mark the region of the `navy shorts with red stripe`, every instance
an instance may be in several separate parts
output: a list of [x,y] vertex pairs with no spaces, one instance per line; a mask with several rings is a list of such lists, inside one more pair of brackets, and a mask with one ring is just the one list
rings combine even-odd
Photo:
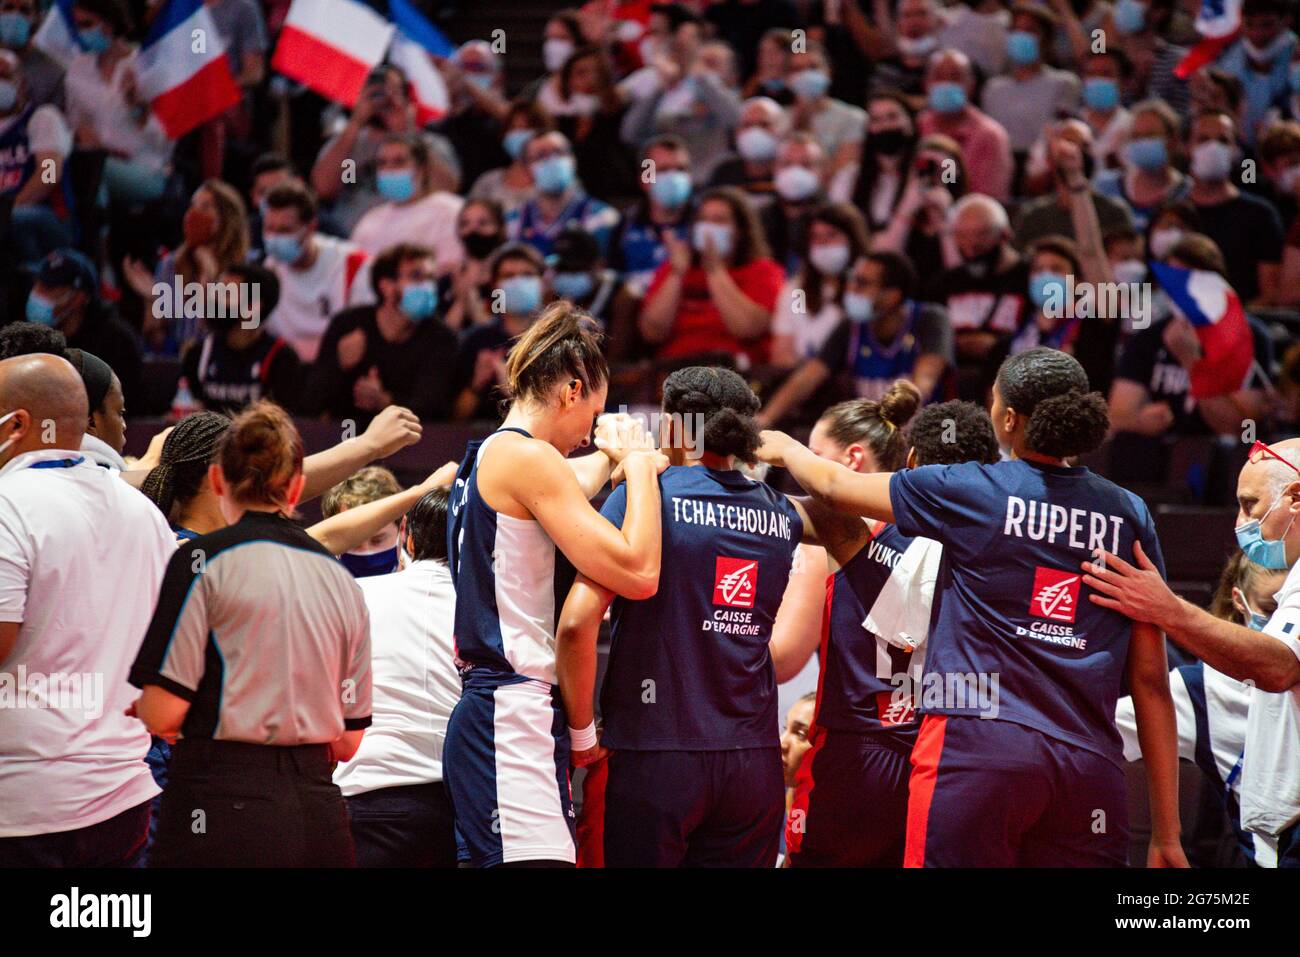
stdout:
[[1013,722],[972,717],[925,715],[912,756],[905,867],[1109,867],[1126,865],[1128,826],[1125,785],[1122,770],[1102,755]]
[[910,743],[886,734],[859,733],[814,727],[812,744],[797,772],[795,794],[786,825],[787,857],[790,867],[897,867],[902,866],[907,819]]
[[579,823],[579,866],[634,867],[721,867],[772,868],[777,862],[784,809],[784,783],[780,750],[774,747],[718,751],[614,751],[601,767],[589,772]]

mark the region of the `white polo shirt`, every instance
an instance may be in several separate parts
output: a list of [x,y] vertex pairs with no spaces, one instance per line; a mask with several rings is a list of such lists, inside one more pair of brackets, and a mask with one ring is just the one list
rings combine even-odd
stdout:
[[446,565],[424,559],[392,574],[358,579],[370,614],[372,667],[372,721],[354,758],[336,768],[334,780],[345,796],[391,787],[425,784],[442,780],[442,753],[448,720],[461,694],[461,682],[453,662],[454,588]]
[[159,791],[144,760],[151,740],[141,721],[123,713],[137,695],[125,679],[149,623],[167,562],[175,550],[175,540],[160,512],[140,492],[78,451],[44,450],[18,455],[0,470],[0,621],[21,623],[15,648],[0,665],[0,838],[62,832],[94,825],[150,800]]
[[[1300,684],[1284,692],[1270,693],[1255,689],[1248,716],[1241,788],[1241,817],[1243,829],[1268,837],[1274,837],[1300,819]],[[1278,605],[1262,633],[1280,641],[1300,659],[1300,562],[1291,569],[1276,597]]]

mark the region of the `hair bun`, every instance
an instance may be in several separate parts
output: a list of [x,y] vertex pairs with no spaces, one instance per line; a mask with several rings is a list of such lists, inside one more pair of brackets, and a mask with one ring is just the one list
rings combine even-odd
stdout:
[[900,428],[910,421],[921,406],[922,398],[920,391],[912,382],[904,379],[897,379],[879,401],[880,413],[885,420],[896,427]]

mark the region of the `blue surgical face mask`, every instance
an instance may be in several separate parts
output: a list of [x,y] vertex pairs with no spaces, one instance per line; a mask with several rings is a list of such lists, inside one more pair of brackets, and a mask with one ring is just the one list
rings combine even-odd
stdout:
[[506,313],[514,315],[526,315],[541,307],[542,287],[540,276],[521,275],[505,280],[500,287],[504,295],[504,306]]
[[967,97],[965,89],[962,85],[950,82],[935,82],[928,91],[928,103],[931,108],[940,113],[954,113],[959,112],[967,105]]
[[17,101],[18,91],[17,84],[10,80],[0,80],[0,112],[7,112],[12,109]]
[[654,200],[664,207],[675,209],[679,208],[687,202],[691,194],[692,185],[690,173],[680,170],[672,170],[658,173],[655,180],[651,185],[650,191]]
[[1288,568],[1285,539],[1295,519],[1294,514],[1280,538],[1273,540],[1262,539],[1262,522],[1281,503],[1283,495],[1279,494],[1262,518],[1249,520],[1235,529],[1236,537],[1240,548],[1247,559],[1267,569],[1274,570],[1284,570]]
[[396,546],[391,548],[368,554],[345,553],[339,557],[341,562],[354,578],[361,578],[387,574],[397,570],[398,559]]
[[1023,66],[1037,62],[1040,58],[1039,41],[1038,36],[1027,31],[1013,31],[1007,35],[1006,50],[1008,57],[1013,64]]
[[590,272],[564,272],[553,275],[552,286],[557,296],[573,301],[581,301],[590,295],[594,287],[594,280]]
[[405,169],[401,170],[381,171],[377,173],[377,188],[380,195],[385,199],[395,203],[400,203],[409,200],[415,193],[415,175],[414,170]]
[[1135,0],[1118,0],[1113,9],[1113,16],[1116,27],[1120,32],[1129,35],[1136,33],[1142,30],[1145,24],[1146,12],[1146,5]]
[[505,134],[503,141],[503,147],[512,160],[518,159],[528,141],[535,135],[535,131],[530,129],[514,129]]
[[562,194],[572,184],[575,173],[575,162],[573,157],[568,155],[557,155],[535,162],[530,167],[534,181],[541,192],[550,195]]
[[874,303],[870,297],[852,292],[846,292],[843,298],[843,309],[852,322],[869,322],[874,316]]
[[432,280],[408,285],[403,289],[400,304],[401,311],[411,320],[418,323],[427,319],[433,315],[437,308],[438,302],[438,296],[436,284]]
[[26,305],[25,313],[27,321],[53,327],[56,323],[56,306],[54,302],[32,290],[29,296]]
[[1048,302],[1049,298],[1055,297],[1053,301],[1063,307],[1066,282],[1066,277],[1052,272],[1041,272],[1031,277],[1029,288],[1029,295],[1035,305],[1041,310]]
[[1168,158],[1166,143],[1164,139],[1159,137],[1148,137],[1131,140],[1124,148],[1125,158],[1133,165],[1140,169],[1147,171],[1154,171],[1162,168],[1167,164]]
[[752,126],[744,129],[738,134],[736,139],[738,152],[746,160],[754,163],[770,161],[775,157],[779,144],[777,137],[762,127]]
[[481,73],[477,72],[473,73],[466,72],[465,75],[468,81],[481,89],[486,90],[491,89],[494,83],[495,75],[491,73]]
[[699,221],[694,224],[692,232],[692,243],[696,251],[701,253],[705,251],[706,245],[711,244],[715,254],[725,259],[732,252],[733,240],[732,226],[704,221]]
[[304,246],[303,237],[298,234],[271,234],[263,233],[263,247],[267,256],[289,265],[295,263],[302,257]]
[[99,54],[108,49],[112,42],[111,38],[100,28],[96,27],[85,31],[78,31],[78,40],[84,49],[93,54]]
[[819,98],[826,92],[830,85],[830,75],[824,71],[813,69],[805,69],[791,75],[788,81],[789,87],[797,97],[808,100],[814,100]]
[[1249,629],[1256,631],[1262,631],[1269,621],[1272,616],[1262,614],[1255,611],[1251,607],[1244,594],[1238,589],[1242,605],[1246,608],[1248,619],[1246,624]]
[[1089,77],[1083,83],[1083,98],[1086,105],[1093,109],[1101,111],[1109,110],[1118,106],[1120,99],[1120,92],[1119,85],[1114,79],[1103,77]]
[[31,28],[31,21],[25,16],[17,12],[7,11],[0,14],[0,45],[16,49],[25,46],[30,36]]

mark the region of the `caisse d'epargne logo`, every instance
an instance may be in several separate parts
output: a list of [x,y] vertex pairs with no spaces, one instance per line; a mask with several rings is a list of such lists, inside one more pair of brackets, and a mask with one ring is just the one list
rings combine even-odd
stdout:
[[757,581],[757,561],[718,556],[716,562],[713,604],[744,608],[753,608]]
[[1036,568],[1029,611],[1033,616],[1054,621],[1071,623],[1075,621],[1081,578],[1080,574],[1040,566]]

